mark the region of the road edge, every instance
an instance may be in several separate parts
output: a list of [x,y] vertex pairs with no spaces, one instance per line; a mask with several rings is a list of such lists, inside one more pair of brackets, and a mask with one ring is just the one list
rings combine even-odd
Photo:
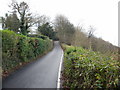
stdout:
[[58,76],[57,83],[57,89],[60,89],[60,80],[62,67],[63,59],[64,53],[62,49],[62,54],[59,66]]

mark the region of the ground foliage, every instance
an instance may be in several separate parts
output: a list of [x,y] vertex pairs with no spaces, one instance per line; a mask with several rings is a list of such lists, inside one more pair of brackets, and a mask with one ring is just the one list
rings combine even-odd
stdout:
[[118,86],[118,81],[120,66],[119,62],[112,57],[106,56],[98,52],[96,52],[84,49],[80,47],[76,47],[63,45],[64,49],[65,49],[64,56],[64,68],[62,76],[63,82],[63,87],[66,88],[85,88],[89,89],[96,88],[102,88],[106,89],[111,88],[117,88]]

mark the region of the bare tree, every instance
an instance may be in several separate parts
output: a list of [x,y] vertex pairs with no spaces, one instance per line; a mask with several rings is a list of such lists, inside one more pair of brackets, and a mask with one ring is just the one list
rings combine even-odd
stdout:
[[40,15],[36,16],[36,26],[39,27],[49,22],[50,24],[50,18],[44,15],[38,16]]
[[91,51],[92,47],[91,49],[92,43],[91,39],[92,40],[91,38],[93,37],[93,34],[95,30],[91,25],[88,32],[89,45],[89,48]]
[[71,43],[75,46],[80,46],[86,48],[88,48],[88,39],[86,34],[84,34],[86,33],[82,31],[84,31],[83,27],[76,27],[75,29],[74,38],[72,42],[74,43]]
[[17,13],[18,16],[19,14],[20,27],[21,33],[25,35],[28,33],[28,28],[32,26],[36,23],[35,20],[35,18],[33,18],[32,13],[30,11],[28,4],[26,2],[22,2],[19,4],[15,1],[14,0],[10,6],[11,7],[13,11],[11,12]]
[[59,16],[56,16],[54,23],[55,29],[57,33],[57,35],[61,42],[64,42],[68,44],[71,44],[72,38],[73,40],[73,35],[75,31],[74,25],[71,23],[70,22],[66,17],[62,15],[57,15]]

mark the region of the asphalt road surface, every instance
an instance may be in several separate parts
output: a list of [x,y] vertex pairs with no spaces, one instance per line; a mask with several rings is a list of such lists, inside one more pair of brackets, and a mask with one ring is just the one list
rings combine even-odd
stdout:
[[60,46],[58,41],[57,41],[55,42],[54,43],[54,49],[46,55],[39,59],[23,67],[12,74],[4,80],[2,85],[4,89],[5,88],[57,88],[57,84],[58,72],[60,62],[62,54],[62,50]]

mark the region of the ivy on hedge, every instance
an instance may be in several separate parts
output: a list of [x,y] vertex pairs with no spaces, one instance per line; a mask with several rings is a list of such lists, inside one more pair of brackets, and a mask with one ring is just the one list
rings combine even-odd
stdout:
[[5,71],[9,71],[10,69],[15,67],[20,64],[24,62],[28,62],[33,59],[37,57],[39,55],[41,55],[48,51],[52,48],[52,44],[53,45],[51,40],[47,38],[48,39],[43,40],[42,38],[32,37],[28,37],[23,35],[17,34],[12,31],[6,30],[0,30],[0,33],[2,33],[2,66],[3,72]]

